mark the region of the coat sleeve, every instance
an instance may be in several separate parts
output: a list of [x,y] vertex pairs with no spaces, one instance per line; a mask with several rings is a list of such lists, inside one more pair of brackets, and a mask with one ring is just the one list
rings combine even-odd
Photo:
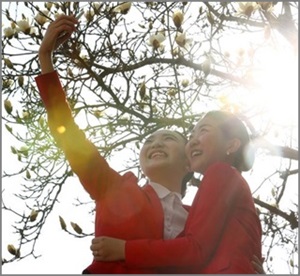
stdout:
[[169,266],[181,267],[186,266],[200,266],[204,265],[209,261],[215,250],[219,242],[227,220],[235,206],[235,203],[242,189],[241,177],[239,173],[226,164],[219,163],[210,167],[207,172],[196,195],[187,220],[183,238],[182,236],[171,240],[135,240],[126,242],[125,249],[126,263],[129,265],[150,267],[154,266],[158,267]]
[[94,200],[99,200],[109,186],[109,184],[118,182],[120,175],[109,167],[106,161],[99,153],[94,144],[87,140],[82,130],[80,130],[74,121],[69,105],[66,99],[65,93],[62,87],[57,73],[55,71],[50,73],[44,74],[39,76],[35,79],[43,102],[47,112],[48,120],[50,131],[56,142],[58,147],[62,149],[72,169],[78,176],[85,189]]

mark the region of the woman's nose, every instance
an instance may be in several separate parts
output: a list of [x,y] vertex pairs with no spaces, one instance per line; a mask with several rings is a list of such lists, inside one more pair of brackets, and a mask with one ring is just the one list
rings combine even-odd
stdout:
[[160,140],[154,140],[151,145],[152,148],[156,148],[163,147],[163,142]]
[[199,143],[198,138],[197,140],[194,136],[193,138],[190,138],[187,144],[189,147],[190,145],[190,147],[195,145]]

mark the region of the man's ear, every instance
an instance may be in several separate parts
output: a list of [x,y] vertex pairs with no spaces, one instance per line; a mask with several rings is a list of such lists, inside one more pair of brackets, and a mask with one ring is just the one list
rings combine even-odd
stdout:
[[233,138],[228,141],[227,149],[226,153],[228,154],[226,155],[229,155],[236,152],[241,146],[241,141],[237,138]]

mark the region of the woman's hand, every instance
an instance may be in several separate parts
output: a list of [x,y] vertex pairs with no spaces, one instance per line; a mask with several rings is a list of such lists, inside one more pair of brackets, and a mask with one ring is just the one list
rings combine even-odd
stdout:
[[76,29],[75,25],[78,24],[78,20],[74,16],[60,15],[56,20],[50,23],[45,34],[39,49],[39,57],[42,73],[46,73],[50,72],[54,70],[52,62],[52,55],[55,50],[68,39],[69,39],[72,34]]
[[254,255],[252,260],[252,264],[256,273],[259,274],[266,274],[263,268],[263,261],[259,260],[259,258],[258,257]]
[[125,260],[125,240],[118,239],[104,236],[100,237],[97,237],[92,240],[92,244],[90,248],[93,252],[94,258],[97,261],[112,261]]

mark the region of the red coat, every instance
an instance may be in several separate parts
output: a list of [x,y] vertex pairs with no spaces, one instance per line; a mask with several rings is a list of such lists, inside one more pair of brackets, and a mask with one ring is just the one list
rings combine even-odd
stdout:
[[[47,110],[49,128],[57,144],[63,151],[73,170],[78,176],[85,189],[96,202],[95,236],[110,236],[127,240],[151,238],[152,239],[159,239],[163,238],[163,210],[159,199],[153,188],[149,185],[142,187],[138,186],[138,179],[130,172],[122,176],[112,169],[98,152],[97,148],[90,142],[86,139],[84,134],[74,122],[70,109],[66,101],[65,94],[61,86],[57,73],[53,72],[36,77],[36,80],[42,99]],[[146,268],[128,267],[123,260],[119,262],[93,262],[87,269],[91,274],[108,273],[155,273],[154,269]]]
[[[178,238],[171,240],[147,240],[127,241],[125,247],[126,263],[131,266],[142,267],[170,267],[169,273],[188,273],[211,274],[232,274],[236,273],[241,274],[255,274],[251,261],[254,254],[261,259],[261,225],[257,215],[252,196],[248,185],[244,179],[238,171],[227,164],[223,163],[218,163],[211,166],[207,171],[202,181],[190,210],[184,231]],[[171,267],[176,265],[176,269]]]

